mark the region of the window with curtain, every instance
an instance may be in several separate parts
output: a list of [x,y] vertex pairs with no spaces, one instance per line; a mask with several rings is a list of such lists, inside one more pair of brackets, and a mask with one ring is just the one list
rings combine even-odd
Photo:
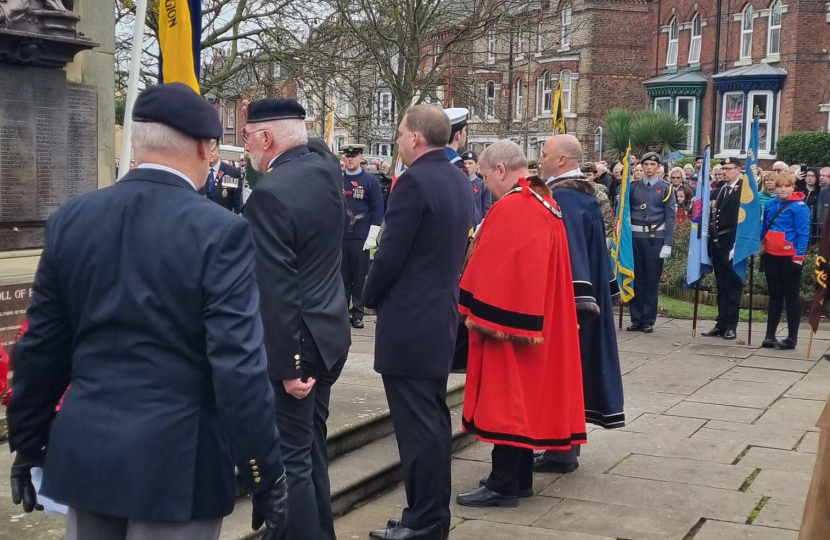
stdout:
[[522,118],[524,110],[524,85],[522,80],[518,79],[515,84],[515,94],[516,98],[515,105],[515,113],[514,115],[515,119],[519,120]]
[[493,119],[495,116],[495,83],[491,81],[486,84],[486,119]]
[[537,79],[537,116],[545,115],[551,113],[552,93],[551,77],[550,72],[546,72]]
[[679,41],[679,26],[676,18],[673,18],[670,24],[667,55],[666,66],[676,66],[677,64]]
[[752,6],[748,4],[744,10],[742,15],[741,30],[741,38],[740,57],[743,59],[751,58],[752,50],[753,24],[753,18],[754,14]]
[[[772,107],[774,96],[772,91],[753,91],[748,93],[748,111],[752,112],[757,109],[760,113],[759,122],[759,153],[771,153],[771,143],[770,130],[772,123]],[[751,115],[748,115],[746,128],[747,140],[752,126],[752,120]]]
[[572,8],[570,4],[566,4],[562,11],[561,19],[562,23],[561,28],[561,46],[566,47],[570,45],[572,32]]
[[700,58],[702,41],[702,21],[700,15],[696,14],[693,19],[692,24],[689,58],[689,64],[696,64],[700,62]]
[[781,25],[782,19],[782,11],[781,2],[777,0],[771,5],[770,10],[768,27],[767,56],[780,54]]
[[694,97],[678,97],[676,101],[676,105],[675,109],[677,118],[682,119],[687,128],[687,132],[686,147],[680,150],[690,153],[694,151],[694,144],[696,127],[695,124],[696,119],[695,114],[695,105],[696,101]]
[[572,76],[570,70],[564,70],[561,72],[562,90],[563,104],[564,112],[569,113],[571,109],[572,81]]
[[723,113],[721,119],[721,149],[725,151],[741,151],[742,129],[744,121],[744,94],[741,92],[730,92],[723,95]]

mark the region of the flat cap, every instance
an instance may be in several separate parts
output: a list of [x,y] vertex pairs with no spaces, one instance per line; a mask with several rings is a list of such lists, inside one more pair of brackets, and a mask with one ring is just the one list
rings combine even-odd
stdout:
[[648,152],[641,158],[640,163],[644,163],[647,161],[652,161],[658,164],[662,164],[662,160],[659,154],[655,152]]
[[478,155],[475,151],[469,150],[461,154],[461,159],[465,161],[469,160],[478,161]]
[[739,169],[743,169],[743,165],[741,160],[738,158],[732,157],[728,157],[724,160],[723,165],[734,165],[738,167]]
[[449,108],[444,110],[445,114],[447,115],[450,121],[451,126],[454,127],[465,124],[468,118],[469,110],[465,108]]
[[306,115],[306,111],[299,102],[293,99],[279,98],[268,98],[255,101],[248,105],[248,123],[256,123],[286,119],[305,119]]
[[134,122],[151,122],[163,124],[173,128],[195,139],[218,139],[222,136],[223,128],[217,112],[212,105],[187,85],[180,83],[166,83],[147,88],[138,96],[133,107],[132,118]]

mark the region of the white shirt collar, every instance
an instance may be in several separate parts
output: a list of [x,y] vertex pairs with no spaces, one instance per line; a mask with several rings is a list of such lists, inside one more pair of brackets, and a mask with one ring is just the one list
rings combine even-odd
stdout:
[[185,180],[188,184],[192,186],[195,191],[198,191],[193,181],[181,172],[175,169],[165,166],[159,164],[149,163],[142,163],[135,168],[140,169],[148,169],[159,170],[173,174]]
[[216,177],[218,176],[220,167],[222,163],[220,159],[215,165],[211,167],[214,173],[214,177]]
[[739,177],[738,179],[727,185],[729,185],[730,190],[734,190],[734,189],[736,185],[740,180],[741,178]]

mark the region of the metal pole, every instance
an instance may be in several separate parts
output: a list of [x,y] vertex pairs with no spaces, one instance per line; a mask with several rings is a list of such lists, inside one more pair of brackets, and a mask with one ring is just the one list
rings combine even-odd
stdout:
[[147,4],[147,0],[136,0],[136,9],[132,50],[124,117],[119,168],[119,180],[129,172],[129,166],[132,156],[131,134],[132,124],[132,112],[134,103],[138,93],[138,81],[140,72]]
[[755,255],[753,254],[750,261],[750,279],[749,288],[750,286],[749,297],[750,303],[749,308],[748,333],[747,344],[751,346],[752,333],[753,307],[753,300],[754,278],[754,267]]
[[698,315],[699,299],[699,294],[700,286],[699,282],[695,285],[694,304],[693,320],[692,329],[692,333],[694,339],[696,336],[696,331]]
[[620,302],[619,309],[619,329],[622,330],[623,326],[623,319],[624,305],[626,305],[622,302]]
[[808,346],[807,354],[806,356],[809,360],[810,354],[811,356],[811,351],[813,340],[813,338],[815,334],[815,332],[811,332],[809,341]]

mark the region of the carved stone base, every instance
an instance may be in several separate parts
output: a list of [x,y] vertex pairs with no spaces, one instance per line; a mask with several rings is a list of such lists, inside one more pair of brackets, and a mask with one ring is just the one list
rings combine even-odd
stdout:
[[[40,67],[57,68],[62,68],[68,63],[72,61],[77,53],[99,45],[88,39],[75,37],[74,26],[71,31],[72,37],[56,35],[53,28],[50,35],[39,33],[24,31],[4,29],[0,28],[0,62],[31,65]],[[59,26],[66,31],[65,23],[68,22],[64,14],[57,12],[47,12],[52,16],[41,19],[42,24]]]

